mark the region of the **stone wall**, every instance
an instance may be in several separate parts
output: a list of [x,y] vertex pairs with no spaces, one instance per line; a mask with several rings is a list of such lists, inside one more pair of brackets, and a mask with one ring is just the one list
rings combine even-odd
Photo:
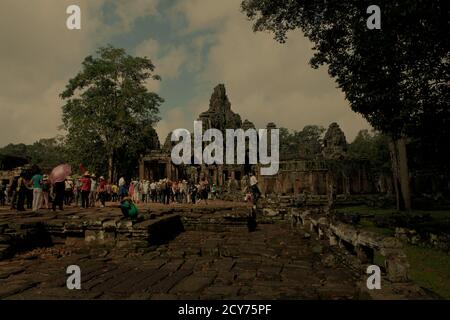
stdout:
[[374,263],[375,252],[378,252],[385,260],[384,267],[388,279],[392,282],[405,282],[409,281],[408,272],[409,266],[401,241],[392,237],[387,237],[373,232],[362,230],[350,225],[331,219],[329,213],[326,209],[322,208],[310,209],[302,209],[292,208],[289,215],[293,227],[300,227],[308,229],[313,233],[317,234],[318,238],[328,241],[329,245],[333,247],[337,247],[349,253],[351,257],[356,257],[361,269],[365,271],[366,266]]

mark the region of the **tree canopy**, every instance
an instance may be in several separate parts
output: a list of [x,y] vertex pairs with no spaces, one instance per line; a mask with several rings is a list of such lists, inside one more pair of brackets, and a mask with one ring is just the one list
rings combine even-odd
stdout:
[[290,159],[313,159],[322,152],[322,137],[325,130],[323,127],[315,125],[307,125],[300,131],[295,130],[291,131],[285,128],[280,128],[280,156],[283,160]]
[[372,2],[363,0],[353,1],[328,0],[324,1],[293,0],[268,1],[264,0],[243,0],[242,9],[254,23],[254,31],[272,31],[275,35],[275,39],[284,43],[290,30],[301,29],[314,46],[315,53],[310,62],[314,68],[327,64],[329,73],[343,91],[353,110],[363,115],[374,128],[395,137],[404,136],[421,136],[425,134],[448,134],[450,129],[450,113],[449,102],[450,92],[449,17],[446,1],[436,0],[381,0],[376,3],[381,9],[381,30],[369,30],[366,25],[366,21],[369,16],[365,11]]
[[74,162],[78,162],[95,170],[101,169],[108,162],[108,174],[111,179],[118,166],[118,158],[134,157],[137,162],[136,157],[148,150],[159,146],[153,126],[159,119],[158,115],[160,106],[164,101],[158,94],[148,91],[146,85],[148,81],[161,79],[158,75],[154,74],[155,67],[147,57],[134,57],[127,54],[124,49],[118,49],[111,46],[98,49],[96,56],[89,56],[82,62],[82,69],[75,77],[70,80],[61,96],[67,102],[63,107],[63,120],[64,128],[67,132],[66,143],[69,154]]

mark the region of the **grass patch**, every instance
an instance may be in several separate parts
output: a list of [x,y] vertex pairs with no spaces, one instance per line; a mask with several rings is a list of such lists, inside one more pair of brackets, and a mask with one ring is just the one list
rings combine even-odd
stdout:
[[342,213],[360,214],[367,215],[390,215],[395,212],[396,212],[396,208],[378,208],[370,207],[366,205],[357,205],[359,206],[354,206],[338,207],[336,210],[337,212]]
[[374,222],[368,219],[362,218],[359,224],[359,226],[360,228],[365,230],[373,232],[387,236],[391,237],[395,235],[395,231],[394,230],[389,228],[385,228],[377,227]]
[[[415,246],[408,244],[404,244],[404,249],[410,265],[409,275],[412,281],[422,287],[429,289],[445,299],[450,299],[450,255],[445,252],[438,249]],[[365,230],[374,232],[388,236],[394,236],[395,231],[394,226],[390,227],[377,227],[372,216],[384,216],[388,217],[397,212],[395,208],[375,208],[363,205],[336,208],[338,213],[360,214],[361,218],[359,227]],[[414,210],[409,213],[403,213],[413,216],[422,216],[429,215],[433,220],[416,224],[417,229],[434,231],[439,230],[444,232],[450,230],[450,210]],[[380,266],[384,264],[384,258],[375,251],[374,263]]]
[[425,248],[409,245],[405,245],[404,249],[411,267],[409,272],[411,280],[412,280],[417,284],[434,292],[446,299],[450,299],[450,255],[436,249]]
[[[338,207],[337,212],[358,214],[369,215],[376,215],[381,216],[386,215],[390,215],[397,212],[396,208],[392,207],[393,208],[382,208],[370,207],[366,205],[358,205],[356,206],[352,206]],[[430,215],[434,219],[441,220],[450,219],[450,209],[446,210],[414,210],[409,213],[405,212],[405,214],[418,215]]]

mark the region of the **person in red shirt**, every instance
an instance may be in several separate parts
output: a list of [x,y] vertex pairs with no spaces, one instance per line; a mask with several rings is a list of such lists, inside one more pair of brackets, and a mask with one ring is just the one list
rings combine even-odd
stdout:
[[88,208],[89,206],[89,196],[91,188],[91,181],[90,176],[88,172],[85,172],[83,176],[80,180],[82,185],[81,186],[81,191],[82,207],[84,208]]
[[103,208],[105,207],[106,197],[106,186],[107,184],[103,176],[101,176],[100,179],[99,187],[97,192],[98,192],[101,203],[101,207]]

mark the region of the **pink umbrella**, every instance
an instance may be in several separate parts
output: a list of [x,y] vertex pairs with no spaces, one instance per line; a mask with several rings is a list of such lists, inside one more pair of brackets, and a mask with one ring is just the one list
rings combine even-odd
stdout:
[[71,166],[67,164],[63,164],[54,168],[49,176],[49,180],[53,183],[59,182],[63,182],[66,178],[67,176],[71,175]]

